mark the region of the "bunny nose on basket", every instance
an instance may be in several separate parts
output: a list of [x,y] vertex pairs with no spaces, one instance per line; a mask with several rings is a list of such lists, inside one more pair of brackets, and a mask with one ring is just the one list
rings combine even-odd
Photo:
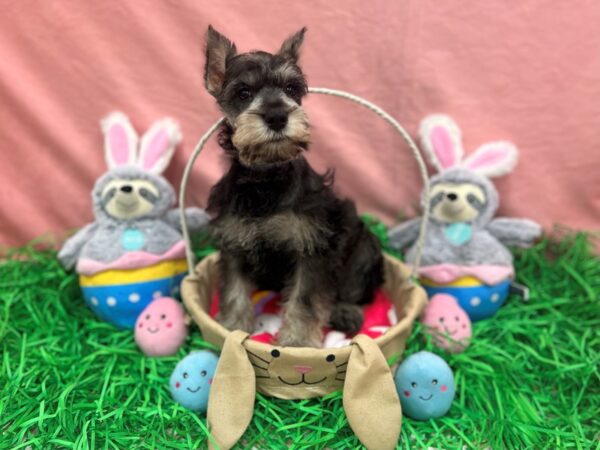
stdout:
[[308,366],[300,365],[293,365],[294,369],[299,373],[304,374],[308,373],[312,371],[312,367]]

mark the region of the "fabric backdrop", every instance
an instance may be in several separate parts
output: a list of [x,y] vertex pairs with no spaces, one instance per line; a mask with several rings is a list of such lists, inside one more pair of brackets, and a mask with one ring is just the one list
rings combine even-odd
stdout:
[[[142,0],[78,1],[0,0],[0,244],[20,244],[44,233],[59,234],[92,220],[89,192],[95,179],[105,171],[99,119],[116,108],[127,113],[140,132],[154,120],[167,114],[181,122],[185,139],[165,175],[176,184],[195,142],[220,114],[202,84],[204,34],[209,22],[236,42],[241,51],[253,49],[277,50],[283,39],[304,25],[309,26],[301,60],[310,84],[352,91],[384,107],[414,134],[419,120],[428,113],[443,112],[453,115],[463,130],[467,153],[486,140],[511,139],[520,147],[521,159],[514,173],[496,181],[501,194],[501,214],[531,217],[549,227],[556,222],[583,229],[600,229],[600,2],[593,0],[559,2],[547,0],[513,1],[406,0],[400,1],[347,0],[257,1]],[[415,165],[406,147],[387,125],[367,111],[338,99],[312,96],[305,104],[315,132],[309,159],[318,169],[337,168],[337,191],[356,200],[360,211],[373,213],[392,223],[400,213],[413,214],[421,186]],[[221,154],[214,140],[197,162],[188,202],[204,207],[209,189],[225,169]]]

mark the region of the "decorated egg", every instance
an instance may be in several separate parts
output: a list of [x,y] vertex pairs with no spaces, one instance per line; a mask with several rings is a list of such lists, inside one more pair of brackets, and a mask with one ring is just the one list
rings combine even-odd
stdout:
[[191,353],[179,362],[175,368],[170,378],[170,389],[173,399],[186,408],[194,411],[205,412],[207,409],[210,389],[218,361],[218,357],[213,353],[209,351],[202,350]]
[[425,326],[425,331],[432,336],[434,343],[439,347],[454,353],[462,352],[469,344],[472,333],[471,322],[468,315],[459,305],[457,301],[453,296],[446,294],[436,294],[430,300],[421,317],[421,321]]
[[[507,299],[511,283],[511,279],[504,279],[499,282],[495,282],[490,284],[484,282],[473,276],[468,276],[464,277],[460,277],[454,280],[443,283],[434,282],[426,278],[421,278],[421,283],[430,298],[438,294],[443,294],[451,296],[455,298],[461,307],[468,315],[472,322],[491,317],[497,312]],[[504,269],[507,271],[513,269]]]
[[88,305],[97,316],[121,328],[133,328],[140,313],[156,299],[165,296],[178,297],[181,282],[187,272],[187,262],[183,259],[163,261],[153,265],[138,268],[105,270],[89,275],[80,274],[79,280],[84,299]]
[[442,358],[430,352],[422,351],[408,357],[399,367],[395,375],[395,381],[404,414],[418,420],[427,420],[445,415],[450,408],[455,394],[455,385],[452,370]]
[[144,309],[138,317],[135,326],[135,341],[143,352],[149,356],[166,356],[175,354],[186,339],[188,332],[185,320],[185,313],[181,303],[169,297],[163,297],[154,300]]

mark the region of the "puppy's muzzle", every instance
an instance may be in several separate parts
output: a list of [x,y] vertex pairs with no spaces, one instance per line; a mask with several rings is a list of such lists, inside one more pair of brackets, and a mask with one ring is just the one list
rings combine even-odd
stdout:
[[310,134],[308,120],[305,113],[301,107],[286,108],[284,105],[269,108],[263,111],[251,109],[239,115],[235,120],[232,141],[238,151],[240,160],[245,165],[265,164],[283,162],[296,158],[306,150],[310,139]]
[[270,130],[277,132],[279,132],[284,129],[287,125],[288,121],[288,114],[286,110],[282,107],[280,108],[273,108],[269,110],[264,114],[263,119]]

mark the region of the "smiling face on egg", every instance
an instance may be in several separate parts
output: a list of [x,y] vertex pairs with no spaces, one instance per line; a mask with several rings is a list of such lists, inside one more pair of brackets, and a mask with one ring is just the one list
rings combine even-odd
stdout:
[[426,327],[426,332],[431,334],[436,345],[449,351],[455,353],[463,351],[469,344],[472,333],[471,322],[467,314],[459,305],[455,298],[447,294],[436,294],[430,300],[421,317],[421,321]]
[[455,385],[452,371],[446,362],[438,356],[429,352],[423,351],[412,355],[400,365],[395,375],[395,381],[401,402],[404,414],[418,420],[425,420],[443,416],[449,410],[455,394]]
[[170,388],[173,398],[181,405],[191,410],[205,412],[207,408],[209,392],[213,377],[217,366],[218,358],[214,353],[207,351],[198,351],[190,354],[178,363],[170,378]]
[[187,336],[187,326],[185,322],[185,315],[184,310],[180,302],[168,297],[163,297],[152,301],[142,312],[136,321],[135,330],[135,338],[136,342],[146,355],[153,356],[165,356],[175,354],[184,341]]

